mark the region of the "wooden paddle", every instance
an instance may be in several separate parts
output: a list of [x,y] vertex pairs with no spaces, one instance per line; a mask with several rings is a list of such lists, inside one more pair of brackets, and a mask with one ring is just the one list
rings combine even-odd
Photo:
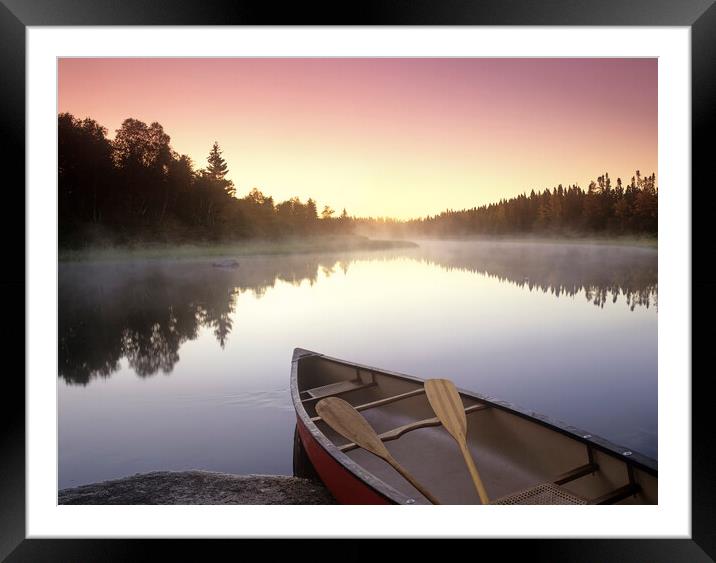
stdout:
[[393,458],[375,431],[361,414],[351,405],[342,399],[335,397],[329,397],[317,402],[316,411],[323,420],[337,432],[357,445],[387,462],[407,480],[425,497],[433,504],[441,503],[428,491],[406,470]]
[[489,504],[489,499],[471,454],[467,446],[466,438],[467,430],[467,422],[463,404],[459,394],[453,383],[449,380],[443,379],[431,379],[425,381],[424,386],[428,400],[436,415],[446,429],[455,440],[459,446],[479,496],[482,504]]

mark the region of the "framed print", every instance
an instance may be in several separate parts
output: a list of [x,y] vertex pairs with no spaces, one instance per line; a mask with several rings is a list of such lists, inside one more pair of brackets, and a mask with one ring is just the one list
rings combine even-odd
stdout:
[[8,322],[2,338],[13,351],[24,333],[25,379],[8,375],[7,397],[22,397],[3,409],[2,554],[9,561],[119,560],[156,557],[181,538],[180,553],[200,555],[229,539],[336,539],[363,558],[378,548],[377,539],[480,539],[478,550],[548,560],[712,561],[716,555],[708,380],[695,366],[709,333],[692,325],[711,312],[706,262],[693,259],[710,238],[701,216],[709,211],[706,179],[715,89],[716,10],[710,1],[637,4],[468,2],[364,3],[351,20],[319,4],[276,11],[255,3],[160,3],[32,2],[3,0],[0,10],[4,152],[9,187],[7,210],[25,209],[25,227],[4,220],[6,241],[17,241],[3,284],[8,292],[24,294],[25,333]]

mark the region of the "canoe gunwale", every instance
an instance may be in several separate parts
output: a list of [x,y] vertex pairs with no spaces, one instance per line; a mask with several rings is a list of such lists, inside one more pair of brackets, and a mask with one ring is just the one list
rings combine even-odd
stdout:
[[[325,436],[311,419],[305,409],[300,397],[297,380],[298,363],[301,359],[312,356],[327,361],[383,374],[423,385],[424,380],[409,375],[347,361],[299,348],[295,348],[293,354],[291,376],[291,393],[295,409],[300,419],[317,442],[335,459],[348,470],[382,495],[399,504],[406,504],[412,498],[403,494],[361,467]],[[551,418],[547,416],[486,395],[458,388],[460,394],[474,399],[486,405],[502,410],[533,422],[564,435],[583,444],[587,447],[595,449],[622,461],[627,465],[639,469],[652,476],[658,476],[658,461],[576,427]]]

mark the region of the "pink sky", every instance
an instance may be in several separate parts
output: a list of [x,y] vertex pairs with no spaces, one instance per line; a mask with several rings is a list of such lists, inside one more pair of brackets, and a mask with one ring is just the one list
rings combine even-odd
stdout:
[[411,217],[486,204],[533,189],[578,183],[583,186],[605,171],[628,180],[638,168],[644,175],[657,171],[657,59],[264,59],[60,59],[58,111],[95,119],[109,130],[110,138],[126,117],[162,123],[176,152],[190,155],[197,167],[203,167],[214,139],[221,145],[239,196],[256,187],[280,201],[295,195],[359,215]]

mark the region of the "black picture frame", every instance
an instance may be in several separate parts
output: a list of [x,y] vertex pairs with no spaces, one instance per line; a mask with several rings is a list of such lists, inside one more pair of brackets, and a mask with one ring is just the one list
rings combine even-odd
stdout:
[[[0,130],[6,146],[1,152],[5,219],[0,222],[8,267],[0,282],[6,301],[6,318],[23,319],[26,305],[17,296],[25,291],[25,244],[20,247],[18,233],[26,231],[9,217],[24,218],[17,210],[24,209],[25,161],[25,37],[27,26],[132,25],[456,25],[684,26],[692,31],[692,184],[698,186],[698,205],[692,205],[692,302],[699,304],[692,316],[692,360],[703,357],[710,334],[705,330],[697,330],[695,321],[711,319],[716,311],[707,294],[716,288],[707,263],[694,261],[699,249],[710,250],[710,233],[702,220],[712,208],[713,190],[707,178],[713,158],[708,137],[714,132],[713,102],[716,98],[716,9],[713,0],[591,0],[410,0],[365,0],[351,4],[314,2],[277,4],[269,1],[141,0],[0,0]],[[477,540],[475,557],[486,558],[498,553],[502,561],[520,557],[550,561],[669,561],[712,562],[716,556],[716,453],[710,448],[712,395],[708,392],[710,369],[698,370],[694,361],[691,374],[670,374],[692,378],[692,539]],[[169,556],[169,549],[180,553],[177,559],[218,560],[218,549],[224,549],[227,541],[26,539],[25,458],[25,401],[25,383],[17,368],[5,372],[0,415],[0,558],[9,561],[137,561]],[[339,545],[344,561],[373,557],[377,540],[344,540]],[[25,332],[16,323],[3,322],[2,337],[7,359],[24,347]],[[424,549],[422,542],[412,541],[401,547],[403,556]],[[302,540],[306,553],[317,553],[325,544],[313,545],[314,540]],[[450,551],[462,542],[451,542]]]

